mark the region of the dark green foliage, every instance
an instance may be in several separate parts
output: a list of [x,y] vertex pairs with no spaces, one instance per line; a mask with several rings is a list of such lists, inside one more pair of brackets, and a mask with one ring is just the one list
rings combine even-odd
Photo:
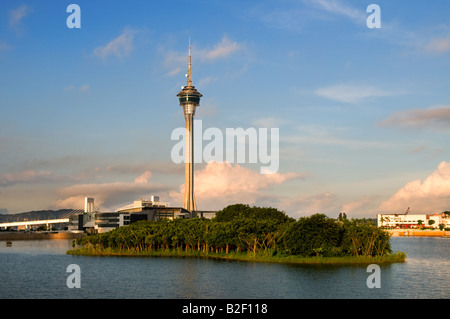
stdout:
[[214,220],[200,219],[182,219],[172,220],[162,219],[156,222],[141,221],[106,233],[88,236],[78,240],[76,244],[97,249],[108,248],[123,251],[145,251],[176,250],[197,251],[205,253],[212,252],[247,252],[251,255],[262,254],[266,256],[281,255],[296,255],[305,257],[316,256],[382,256],[391,252],[388,233],[376,227],[372,222],[349,220],[335,220],[321,214],[301,218],[297,221],[288,217],[284,213],[272,208],[267,209],[242,205],[233,205],[222,210]]
[[302,217],[296,222],[291,224],[286,231],[284,242],[286,250],[291,254],[303,256],[312,256],[316,255],[329,256],[337,256],[342,255],[341,245],[343,232],[342,225],[333,219],[321,214],[317,214],[310,217]]
[[347,255],[366,256],[382,256],[392,252],[390,242],[390,237],[389,233],[377,227],[373,222],[362,220],[358,221],[352,220],[353,221],[348,221],[343,224],[344,231],[342,241],[342,246],[344,251]]
[[237,218],[265,219],[269,219],[276,220],[280,222],[295,221],[284,213],[274,208],[258,207],[250,207],[249,205],[239,204],[234,205],[230,205],[220,211],[217,212],[214,220],[219,222],[223,222],[235,220]]

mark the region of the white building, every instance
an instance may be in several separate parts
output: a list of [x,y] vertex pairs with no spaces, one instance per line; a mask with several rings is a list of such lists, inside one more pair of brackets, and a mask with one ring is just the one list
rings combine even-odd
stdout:
[[450,227],[450,220],[449,216],[443,213],[441,214],[428,215],[424,214],[377,214],[377,223],[378,227],[399,228],[413,228],[426,227],[439,228],[442,223],[445,229],[446,228]]
[[169,205],[168,203],[164,203],[159,201],[159,196],[151,196],[150,199],[140,199],[133,202],[135,203],[126,206],[119,209],[118,212],[139,212],[147,208],[153,208],[168,207]]

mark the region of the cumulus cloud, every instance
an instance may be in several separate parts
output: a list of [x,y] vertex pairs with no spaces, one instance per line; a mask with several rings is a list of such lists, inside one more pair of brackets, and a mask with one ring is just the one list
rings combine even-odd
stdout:
[[94,55],[102,59],[105,59],[110,56],[114,56],[118,58],[122,58],[127,56],[133,51],[134,47],[133,41],[137,31],[132,30],[132,29],[127,27],[118,37],[112,40],[105,45],[104,46],[100,46],[94,49]]
[[436,170],[423,181],[415,180],[408,183],[398,191],[388,200],[384,202],[380,205],[380,211],[385,212],[392,212],[401,213],[405,211],[407,207],[411,207],[412,213],[438,213],[450,209],[450,164],[444,161],[439,164]]
[[[219,163],[212,161],[207,164],[204,169],[196,171],[195,176],[195,192],[198,209],[220,209],[230,204],[238,203],[253,204],[265,198],[264,190],[270,189],[273,186],[281,184],[289,180],[303,178],[307,175],[303,173],[279,173],[264,175],[252,170],[236,164],[234,166],[227,162]],[[179,192],[171,192],[171,197],[178,202],[182,202],[184,191],[184,185],[182,185]]]
[[445,106],[423,110],[425,109],[412,109],[398,112],[394,113],[388,118],[384,120],[379,123],[380,126],[400,126],[406,128],[423,128],[442,129],[447,130],[450,126],[450,106]]
[[151,171],[146,171],[135,179],[134,182],[119,182],[91,184],[80,184],[67,187],[60,189],[59,193],[62,198],[52,205],[56,208],[79,208],[83,206],[85,197],[94,197],[96,205],[105,207],[108,209],[114,209],[125,204],[129,204],[136,199],[150,195],[169,191],[170,187],[164,185],[148,182],[151,176]]
[[152,175],[153,174],[149,171],[145,171],[144,173],[135,179],[135,183],[148,183],[148,179],[150,179]]

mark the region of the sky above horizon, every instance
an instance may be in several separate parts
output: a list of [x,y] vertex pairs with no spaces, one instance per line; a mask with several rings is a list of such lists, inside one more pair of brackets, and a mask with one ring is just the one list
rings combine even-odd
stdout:
[[[217,128],[225,134],[226,128],[279,128],[279,170],[274,174],[260,174],[261,163],[227,163],[213,162],[196,164],[195,191],[198,210],[216,210],[235,203],[275,207],[296,218],[321,212],[335,218],[343,211],[350,217],[374,217],[378,213],[404,213],[409,206],[412,213],[439,213],[450,208],[450,24],[448,17],[450,1],[415,1],[286,0],[282,1],[82,1],[22,1],[2,0],[0,8],[0,213],[17,213],[34,210],[84,207],[84,196],[94,197],[97,205],[113,210],[153,194],[173,206],[182,206],[184,183],[184,165],[172,162],[171,151],[177,141],[171,139],[172,130],[184,126],[184,117],[176,95],[186,83],[188,42],[191,37],[193,83],[203,96],[196,115],[203,129]],[[380,6],[382,28],[368,28],[366,8],[372,3]],[[73,2],[81,8],[81,28],[68,28],[66,9]]]

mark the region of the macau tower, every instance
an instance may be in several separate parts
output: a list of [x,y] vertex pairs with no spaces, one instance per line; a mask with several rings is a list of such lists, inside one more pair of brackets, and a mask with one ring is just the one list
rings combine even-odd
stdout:
[[185,192],[183,204],[183,208],[192,213],[196,212],[196,205],[194,193],[194,134],[193,136],[194,128],[194,120],[196,109],[199,106],[202,95],[192,84],[191,63],[191,53],[190,38],[189,40],[189,52],[188,65],[187,86],[182,87],[182,91],[177,94],[181,108],[182,106],[186,124],[186,134],[185,139],[186,143],[185,152]]

